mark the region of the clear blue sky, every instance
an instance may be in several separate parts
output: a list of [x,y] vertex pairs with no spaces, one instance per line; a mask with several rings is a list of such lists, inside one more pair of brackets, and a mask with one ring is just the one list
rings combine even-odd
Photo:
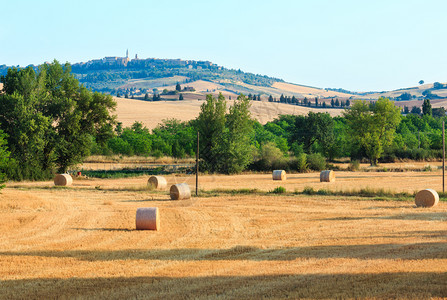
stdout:
[[38,1],[0,0],[0,64],[25,66],[29,64],[38,64],[55,59],[72,63],[110,56],[124,56],[128,47],[131,58],[137,53],[140,58],[175,58],[201,60],[208,60],[226,67],[281,78],[289,82],[320,87],[340,87],[357,91],[388,90],[417,85],[418,80],[447,82],[447,0],[379,0],[375,1],[349,0],[246,1],[242,0],[210,1],[139,1],[133,0],[109,1],[58,1],[44,0]]

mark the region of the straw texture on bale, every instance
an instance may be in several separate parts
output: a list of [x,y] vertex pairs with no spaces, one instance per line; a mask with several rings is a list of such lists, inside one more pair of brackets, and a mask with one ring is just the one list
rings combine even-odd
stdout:
[[335,175],[333,171],[331,170],[325,170],[320,173],[320,182],[334,182],[335,180]]
[[186,183],[179,183],[181,184],[176,184],[171,186],[170,189],[170,196],[172,200],[180,200],[187,199],[191,198],[191,192],[188,184]]
[[437,192],[435,190],[431,189],[425,189],[418,192],[415,197],[415,202],[416,206],[421,207],[432,207],[437,205],[439,201],[439,196]]
[[148,181],[148,186],[150,186],[155,189],[165,189],[167,186],[167,182],[165,178],[161,176],[151,176]]
[[283,170],[274,170],[272,174],[273,180],[286,180],[286,172]]
[[57,174],[54,179],[54,184],[57,186],[71,186],[73,181],[71,176],[68,174]]
[[136,229],[139,230],[159,230],[160,228],[160,224],[159,211],[157,207],[150,207],[146,208],[138,208],[136,212]]

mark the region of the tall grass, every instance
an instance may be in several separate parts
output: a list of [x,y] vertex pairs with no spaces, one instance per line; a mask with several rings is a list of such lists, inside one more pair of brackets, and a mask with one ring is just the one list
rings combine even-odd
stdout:
[[203,194],[213,194],[217,195],[222,194],[230,194],[234,195],[247,194],[259,194],[263,192],[261,190],[255,189],[242,188],[240,189],[220,189],[204,190],[200,190],[200,193]]
[[371,197],[376,197],[399,198],[410,198],[415,196],[415,193],[401,192],[394,192],[390,190],[386,190],[382,188],[375,189],[368,187],[359,189],[343,190],[331,190],[323,189],[315,190],[311,187],[305,187],[302,192],[299,191],[295,191],[295,194],[318,195],[348,196]]
[[144,175],[151,175],[166,174],[165,168],[161,167],[156,168],[147,170],[132,169],[110,170],[82,170],[82,174],[92,178],[101,178],[114,179],[123,178],[136,177]]
[[286,193],[286,189],[284,187],[280,186],[277,187],[268,193],[280,194],[282,194]]
[[146,164],[151,163],[167,164],[190,163],[194,163],[196,158],[177,158],[162,156],[164,157],[140,156],[110,155],[111,156],[97,155],[91,155],[84,160],[84,163],[142,163]]
[[[320,189],[316,190],[311,187],[305,187],[302,191],[296,190],[293,192],[287,192],[285,188],[281,186],[267,192],[256,189],[216,189],[204,191],[203,189],[198,196],[203,196],[207,197],[212,196],[218,196],[221,194],[228,194],[232,195],[245,194],[268,195],[275,194],[281,194],[286,196],[297,195],[327,196],[361,197],[366,198],[372,198],[378,200],[409,200],[415,197],[416,192],[411,193],[407,192],[394,192],[390,190],[369,188],[354,189],[348,190],[336,190]],[[447,201],[447,192],[445,193],[439,193],[440,199],[442,201]]]

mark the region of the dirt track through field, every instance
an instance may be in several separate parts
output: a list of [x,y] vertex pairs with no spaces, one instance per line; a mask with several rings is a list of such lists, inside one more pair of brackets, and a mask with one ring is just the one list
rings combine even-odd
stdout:
[[[60,297],[131,298],[231,298],[289,297],[293,298],[374,297],[384,298],[395,297],[412,298],[447,297],[447,207],[445,202],[432,209],[415,208],[413,201],[374,201],[357,197],[246,195],[226,195],[171,202],[166,192],[154,193],[133,191],[125,188],[140,185],[147,177],[122,180],[101,180],[104,190],[94,189],[99,180],[75,180],[75,184],[83,183],[83,187],[62,188],[42,188],[43,183],[23,184],[21,188],[6,188],[0,196],[0,227],[2,234],[0,240],[0,298],[56,298]],[[135,231],[135,212],[138,207],[160,207],[161,231]],[[250,179],[266,186],[265,175],[243,175],[232,177],[233,187]],[[227,182],[222,178],[216,181],[203,182],[211,188]],[[113,185],[124,190],[108,190]],[[306,175],[315,179],[315,173]]]

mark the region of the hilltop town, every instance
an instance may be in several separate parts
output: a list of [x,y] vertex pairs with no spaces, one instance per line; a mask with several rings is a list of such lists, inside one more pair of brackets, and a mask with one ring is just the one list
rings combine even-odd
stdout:
[[128,50],[126,50],[126,57],[111,56],[105,57],[101,59],[96,59],[90,60],[86,62],[82,62],[73,64],[72,67],[75,72],[78,71],[97,67],[100,69],[101,67],[106,68],[126,68],[126,67],[130,68],[153,67],[160,66],[178,68],[182,68],[202,70],[203,68],[210,69],[222,70],[222,68],[215,64],[209,61],[200,61],[176,59],[162,59],[150,58],[142,59],[138,58],[138,54],[135,54],[135,58],[130,59]]

